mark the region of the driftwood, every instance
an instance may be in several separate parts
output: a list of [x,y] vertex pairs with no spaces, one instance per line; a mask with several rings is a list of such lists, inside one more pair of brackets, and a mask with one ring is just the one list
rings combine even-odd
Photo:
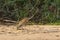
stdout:
[[1,24],[10,25],[14,24],[15,23],[17,22],[15,21],[6,19],[2,19],[1,17],[0,22]]

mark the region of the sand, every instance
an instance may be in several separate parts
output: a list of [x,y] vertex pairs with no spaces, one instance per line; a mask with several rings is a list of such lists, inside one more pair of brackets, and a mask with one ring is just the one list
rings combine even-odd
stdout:
[[0,25],[0,40],[60,40],[60,25],[29,25],[23,26],[23,29],[19,30],[17,30],[15,26],[12,26]]

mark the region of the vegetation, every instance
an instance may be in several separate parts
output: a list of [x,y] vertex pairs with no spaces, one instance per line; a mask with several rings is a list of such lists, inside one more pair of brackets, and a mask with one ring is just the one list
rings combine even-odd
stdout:
[[[30,24],[32,22],[32,23],[39,24],[40,23],[40,24],[51,24],[52,23],[52,24],[60,24],[60,0],[0,0],[0,18],[3,18],[3,19],[10,19],[10,20],[14,20],[16,21],[21,19],[25,17],[31,17],[33,15],[35,16],[30,20]],[[37,11],[37,13],[35,13]],[[37,10],[38,10],[38,11]]]

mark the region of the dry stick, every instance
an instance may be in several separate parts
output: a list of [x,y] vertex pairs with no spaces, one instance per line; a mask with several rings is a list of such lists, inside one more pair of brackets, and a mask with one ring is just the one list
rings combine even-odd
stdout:
[[[33,13],[35,14],[28,18],[27,17],[22,19],[21,21],[18,21],[18,24],[16,26],[18,30],[19,28],[20,27],[30,20],[30,19],[34,17],[38,11],[38,8],[35,13]],[[37,0],[37,2],[32,9],[28,12],[27,13],[31,12],[37,5],[39,2],[39,0]]]

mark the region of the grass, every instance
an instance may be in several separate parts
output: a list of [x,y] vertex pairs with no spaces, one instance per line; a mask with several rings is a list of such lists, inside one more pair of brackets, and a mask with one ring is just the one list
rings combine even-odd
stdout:
[[26,24],[31,25],[60,25],[60,21],[55,21],[57,22],[51,23],[53,22],[44,24],[41,23],[29,22]]

